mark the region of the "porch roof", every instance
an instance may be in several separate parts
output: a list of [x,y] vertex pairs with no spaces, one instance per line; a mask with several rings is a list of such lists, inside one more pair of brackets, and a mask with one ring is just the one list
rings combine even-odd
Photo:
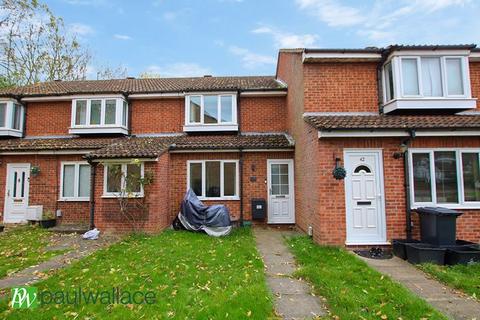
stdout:
[[450,129],[480,129],[480,113],[477,114],[449,115],[355,115],[334,115],[304,115],[304,120],[312,126],[319,130],[345,130],[349,129],[360,130],[391,129],[395,130],[424,129],[437,130]]
[[94,151],[88,154],[86,158],[91,159],[126,158],[150,158],[157,157],[167,151],[196,151],[200,150],[204,151],[215,150],[241,150],[286,149],[292,149],[294,146],[292,141],[284,134],[245,134],[241,135],[196,135],[192,136],[188,135],[155,137],[135,137],[120,139],[108,146]]
[[106,138],[102,137],[90,138],[66,137],[37,137],[33,138],[9,139],[0,140],[0,152],[17,152],[40,151],[55,151],[78,150],[90,150],[102,148],[107,146],[120,138]]

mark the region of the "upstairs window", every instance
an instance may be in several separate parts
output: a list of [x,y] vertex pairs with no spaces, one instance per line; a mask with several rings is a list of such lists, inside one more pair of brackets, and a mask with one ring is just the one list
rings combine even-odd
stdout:
[[[122,98],[117,98],[113,97],[111,98],[74,99],[72,103],[72,127],[69,133],[99,133],[103,132],[114,133],[127,133],[128,115],[128,103]],[[94,130],[103,128],[106,130]]]
[[185,126],[186,128],[205,127],[209,126],[214,127],[221,127],[227,130],[237,130],[236,107],[236,96],[233,94],[218,94],[216,95],[192,95],[186,96],[186,117]]
[[12,100],[13,101],[0,101],[0,136],[10,136],[21,137],[23,132],[24,112],[24,107]]
[[385,98],[387,102],[393,99],[410,98],[457,98],[470,97],[469,86],[469,81],[467,78],[467,61],[465,57],[445,56],[406,56],[404,57],[395,57],[385,64],[384,69],[384,76]]

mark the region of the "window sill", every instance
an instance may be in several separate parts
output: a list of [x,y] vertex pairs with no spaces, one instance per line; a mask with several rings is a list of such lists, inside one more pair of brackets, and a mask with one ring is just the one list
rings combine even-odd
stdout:
[[416,204],[411,206],[411,210],[412,210],[423,207],[441,207],[450,209],[469,210],[479,210],[480,208],[480,203],[478,204],[438,204],[427,203],[423,204]]
[[383,105],[384,111],[385,113],[389,113],[394,111],[409,110],[422,110],[427,109],[429,110],[434,109],[443,110],[447,110],[451,109],[457,112],[464,110],[472,109],[476,108],[476,98],[453,97],[428,97],[424,98],[421,97],[417,98],[399,98],[391,100]]
[[127,135],[129,130],[125,127],[121,126],[76,126],[74,127],[70,127],[69,129],[69,133],[72,134],[109,134],[114,133]]
[[8,128],[0,128],[0,136],[7,136],[18,137],[22,137],[23,133],[22,131],[14,129]]
[[88,198],[61,198],[56,201],[60,202],[89,202],[90,199]]
[[131,199],[129,198],[134,199],[143,198],[144,196],[143,194],[139,194],[130,196],[121,197],[116,195],[110,194],[105,194],[101,196],[101,198],[108,199],[122,198]]
[[236,124],[200,124],[196,125],[192,124],[188,124],[190,125],[184,125],[183,127],[183,131],[186,132],[212,132],[231,131],[238,131],[238,125]]
[[237,196],[235,197],[198,197],[199,200],[204,201],[239,201],[240,199],[241,198]]

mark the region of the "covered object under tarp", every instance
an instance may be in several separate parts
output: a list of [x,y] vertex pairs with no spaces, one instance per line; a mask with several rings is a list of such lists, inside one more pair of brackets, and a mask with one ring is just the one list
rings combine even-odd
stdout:
[[217,205],[207,206],[202,203],[190,188],[186,193],[182,201],[180,211],[177,218],[184,228],[191,231],[204,231],[209,235],[218,237],[228,235],[231,231],[232,227],[230,217],[230,213],[227,207],[223,205]]

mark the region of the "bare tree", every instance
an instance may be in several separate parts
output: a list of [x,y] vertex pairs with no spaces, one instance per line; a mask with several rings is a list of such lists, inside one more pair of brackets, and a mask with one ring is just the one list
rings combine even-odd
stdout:
[[139,78],[144,79],[159,78],[162,76],[158,73],[150,72],[148,71],[144,71],[146,72],[142,72],[139,76]]
[[46,5],[40,3],[35,0],[2,0],[0,8],[0,75],[7,79],[11,83],[18,85],[30,84],[41,81],[50,81],[58,79],[65,80],[76,80],[85,78],[88,64],[91,58],[89,52],[81,46],[74,35],[70,35],[66,30],[63,20],[54,16]]
[[116,68],[108,67],[104,67],[97,71],[97,80],[120,79],[122,79],[127,77],[128,73],[128,71],[126,67],[120,66]]

